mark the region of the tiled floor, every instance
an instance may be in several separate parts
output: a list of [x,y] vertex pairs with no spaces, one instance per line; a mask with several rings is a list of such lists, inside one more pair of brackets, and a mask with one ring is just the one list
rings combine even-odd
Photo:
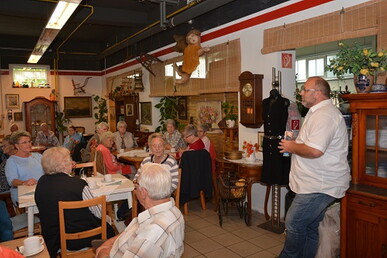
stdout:
[[218,258],[251,257],[270,258],[278,256],[283,247],[284,235],[270,232],[262,229],[256,226],[265,222],[264,216],[256,212],[253,213],[251,227],[246,226],[244,220],[240,218],[235,207],[230,208],[228,216],[223,216],[223,227],[219,227],[219,221],[217,213],[213,209],[212,203],[207,203],[207,210],[202,211],[199,200],[190,201],[189,209],[189,213],[185,218],[185,251],[182,258],[199,257]]

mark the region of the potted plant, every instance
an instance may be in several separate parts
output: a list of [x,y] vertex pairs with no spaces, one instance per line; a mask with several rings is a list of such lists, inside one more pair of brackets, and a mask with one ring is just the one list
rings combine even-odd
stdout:
[[230,103],[231,102],[226,101],[224,103],[223,101],[221,108],[225,115],[224,120],[225,118],[227,127],[232,128],[235,126],[235,121],[236,121],[238,117],[237,114],[234,113],[235,106]]
[[97,113],[94,114],[95,119],[97,119],[98,120],[94,123],[97,124],[98,124],[102,122],[108,122],[108,118],[107,111],[108,113],[107,104],[107,100],[104,98],[94,95],[93,100],[96,102],[97,106],[96,106],[92,109],[97,110]]
[[177,112],[178,98],[176,97],[170,97],[166,96],[162,98],[161,98],[159,103],[155,105],[155,109],[156,108],[160,110],[160,117],[159,121],[161,125],[157,127],[155,131],[158,132],[165,132],[166,130],[166,126],[165,121],[168,119],[172,119],[176,122],[176,126],[178,127],[178,123],[177,118],[178,110]]
[[59,134],[59,139],[62,144],[63,140],[63,131],[64,133],[67,129],[68,124],[72,121],[70,119],[66,117],[64,112],[58,112],[60,111],[56,112],[55,113],[56,128]]
[[383,50],[377,52],[370,48],[364,48],[358,45],[357,43],[353,46],[349,46],[341,42],[339,44],[339,51],[335,59],[328,60],[331,62],[326,66],[326,70],[330,71],[340,79],[342,79],[345,73],[353,73],[355,77],[355,81],[356,89],[360,92],[369,92],[374,81],[374,76],[377,76],[378,71],[385,71],[387,68],[387,52]]

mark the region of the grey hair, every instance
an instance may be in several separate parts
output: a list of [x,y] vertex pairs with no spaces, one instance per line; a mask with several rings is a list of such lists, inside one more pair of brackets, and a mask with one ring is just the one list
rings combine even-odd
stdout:
[[166,141],[163,135],[159,133],[154,133],[150,135],[149,134],[148,141],[148,146],[151,147],[151,142],[154,140],[152,139],[158,138],[162,140],[164,145],[166,144]]
[[17,131],[13,133],[12,134],[10,140],[11,143],[14,144],[18,144],[19,141],[21,137],[29,137],[31,140],[31,136],[29,132],[25,131]]
[[47,126],[48,128],[48,124],[46,123],[41,123],[40,126],[41,129],[43,126]]
[[204,131],[202,132],[207,132],[209,130],[209,126],[206,124],[200,124],[199,127]]
[[140,187],[146,189],[150,198],[153,200],[159,200],[167,198],[171,196],[171,190],[172,184],[171,173],[166,165],[159,164],[155,163],[147,163],[141,167],[141,172],[137,180]]
[[174,128],[176,128],[176,122],[172,119],[167,119],[165,122],[166,125],[170,124],[173,125]]
[[126,128],[127,128],[127,123],[124,121],[119,121],[117,124],[117,128],[121,127],[122,126]]
[[66,173],[70,173],[71,171],[72,160],[70,156],[70,152],[67,148],[63,147],[53,147],[48,149],[43,153],[41,161],[42,166],[45,173],[46,174]]
[[100,142],[102,143],[107,139],[115,139],[115,137],[113,133],[109,131],[102,133],[102,135],[100,137]]
[[198,136],[197,129],[194,125],[190,124],[186,126],[184,130],[184,135],[193,135],[197,137]]
[[97,123],[96,128],[97,130],[102,129],[104,127],[108,128],[109,130],[109,126],[106,122],[102,122],[98,124]]

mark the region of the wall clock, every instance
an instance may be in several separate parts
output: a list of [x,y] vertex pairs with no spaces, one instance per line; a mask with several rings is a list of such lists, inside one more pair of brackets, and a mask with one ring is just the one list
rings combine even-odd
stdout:
[[261,127],[263,123],[262,114],[262,83],[263,75],[259,74],[254,74],[248,71],[245,71],[239,76],[240,86],[239,90],[240,92],[239,96],[240,100],[240,123],[247,127],[252,128],[257,128]]

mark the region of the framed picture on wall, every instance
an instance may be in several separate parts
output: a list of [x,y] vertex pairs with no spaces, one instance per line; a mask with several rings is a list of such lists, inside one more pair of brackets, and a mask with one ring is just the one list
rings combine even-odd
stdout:
[[140,103],[141,119],[141,124],[148,125],[152,125],[152,107],[151,102],[142,102]]
[[23,121],[23,116],[22,112],[14,112],[14,121]]
[[180,97],[178,100],[177,111],[178,109],[178,119],[182,120],[186,120],[188,119],[187,110],[187,97]]
[[5,98],[6,108],[9,109],[16,109],[20,108],[19,94],[5,94]]
[[134,114],[134,105],[132,104],[126,104],[126,116],[133,116]]
[[263,146],[264,132],[258,132],[258,143],[259,147],[258,151],[261,152],[263,151]]
[[77,96],[75,97],[64,97],[64,111],[67,117],[70,118],[79,118],[92,117],[92,100],[91,96]]

